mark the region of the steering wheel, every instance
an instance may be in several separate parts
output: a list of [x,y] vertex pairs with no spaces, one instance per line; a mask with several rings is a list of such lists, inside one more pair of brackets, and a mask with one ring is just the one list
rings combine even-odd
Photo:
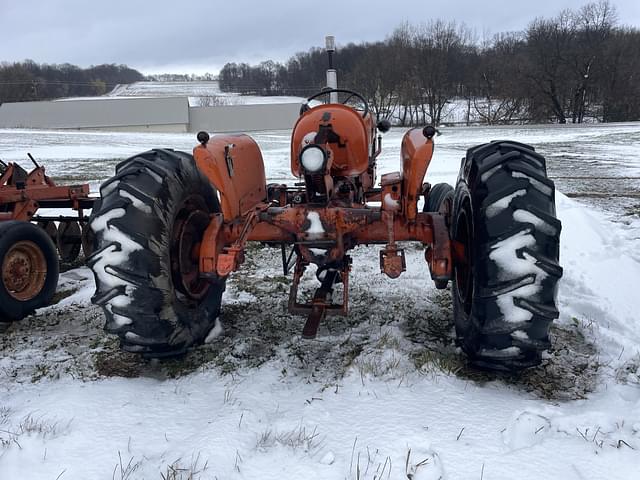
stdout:
[[343,93],[348,94],[347,98],[339,103],[346,104],[353,97],[355,97],[363,104],[364,108],[362,115],[362,117],[366,117],[369,112],[369,107],[368,103],[362,95],[354,91],[346,89],[341,89],[327,88],[307,98],[307,102],[308,102],[322,96],[326,96],[332,93]]

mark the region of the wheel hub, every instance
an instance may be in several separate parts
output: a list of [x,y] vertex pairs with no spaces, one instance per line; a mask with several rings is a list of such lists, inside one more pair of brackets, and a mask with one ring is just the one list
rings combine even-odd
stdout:
[[209,287],[209,283],[199,277],[199,249],[202,236],[209,223],[209,216],[205,211],[198,209],[190,209],[188,203],[176,221],[174,232],[174,245],[172,263],[172,270],[175,287],[182,293],[194,299],[199,300],[205,296]]
[[27,301],[37,296],[44,286],[47,272],[46,260],[42,251],[36,244],[30,241],[22,241],[15,243],[6,254],[2,264],[2,280],[6,290],[12,297],[20,301]]

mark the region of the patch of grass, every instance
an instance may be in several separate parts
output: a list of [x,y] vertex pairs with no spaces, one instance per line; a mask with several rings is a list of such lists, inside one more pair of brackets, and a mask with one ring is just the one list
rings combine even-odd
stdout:
[[192,349],[184,355],[164,360],[161,365],[166,374],[170,378],[178,378],[190,374],[199,370],[210,364],[220,366],[224,363],[224,359],[220,358],[222,352],[218,349],[214,348],[210,345],[203,345]]
[[202,474],[208,469],[208,462],[206,461],[202,464],[199,453],[186,464],[184,464],[183,460],[179,458],[167,466],[164,472],[160,472],[161,480],[196,480],[200,479]]
[[100,376],[107,377],[112,377],[135,378],[141,376],[148,362],[137,355],[128,353],[113,349],[107,349],[93,352],[93,360],[96,371]]
[[310,453],[318,448],[321,442],[316,426],[310,432],[306,427],[300,426],[292,430],[283,432],[274,431],[269,429],[264,431],[258,438],[255,449],[265,451],[277,445],[285,446],[294,450],[301,450],[306,453]]
[[43,363],[39,363],[35,365],[31,378],[31,383],[37,383],[42,379],[50,375],[50,365]]
[[383,349],[387,349],[398,350],[401,348],[400,341],[393,333],[388,330],[384,332],[380,336],[375,343],[375,348],[382,350]]
[[626,208],[626,210],[625,215],[629,216],[633,216],[640,217],[640,204],[636,204],[636,205],[629,207]]
[[594,344],[586,338],[583,329],[593,324],[589,321],[575,318],[571,325],[565,326],[555,325],[551,327],[550,335],[552,347],[544,354],[542,362],[539,366],[515,373],[487,372],[468,364],[458,371],[458,376],[481,384],[490,381],[499,381],[529,392],[541,398],[549,400],[568,400],[583,399],[595,389],[599,373],[602,366],[599,359],[597,350]]
[[0,447],[7,448],[14,445],[21,449],[20,438],[23,436],[29,436],[33,435],[38,436],[44,439],[55,438],[69,429],[72,421],[62,425],[57,421],[53,421],[44,417],[36,417],[32,414],[26,415],[17,425],[11,426],[9,421],[11,412],[8,408],[0,408],[0,423],[3,427],[0,431]]
[[633,357],[626,361],[624,364],[617,368],[615,373],[617,382],[623,384],[632,384],[640,386],[640,352]]
[[395,379],[398,375],[402,375],[406,372],[400,372],[401,358],[395,351],[387,351],[388,353],[382,352],[382,354],[371,354],[358,357],[354,362],[354,365],[362,378],[369,376],[377,378],[388,376]]
[[390,480],[390,476],[392,468],[392,461],[390,455],[383,458],[378,448],[372,450],[367,446],[365,451],[358,450],[356,454],[357,436],[352,448],[349,472],[349,478],[355,480],[380,480],[385,479]]
[[[57,436],[64,428],[61,427],[57,421],[52,422],[44,418],[37,418],[30,414],[23,419],[18,426],[18,435],[29,434],[35,434],[44,438]],[[69,424],[65,427],[68,428]]]
[[464,368],[465,363],[462,356],[452,351],[447,353],[434,351],[429,349],[423,349],[411,353],[411,358],[417,370],[422,374],[431,374],[444,373],[450,375],[455,375]]
[[362,344],[352,342],[351,337],[343,342],[341,346],[345,347],[342,354],[343,362],[343,366],[345,369],[351,366],[356,358],[362,353],[364,348]]
[[139,469],[141,465],[141,461],[134,462],[134,457],[131,457],[127,462],[123,462],[122,456],[120,452],[118,452],[118,462],[114,467],[112,476],[112,480],[129,480],[135,477],[131,476]]
[[8,423],[12,413],[12,410],[8,407],[4,406],[0,406],[0,425],[4,425]]

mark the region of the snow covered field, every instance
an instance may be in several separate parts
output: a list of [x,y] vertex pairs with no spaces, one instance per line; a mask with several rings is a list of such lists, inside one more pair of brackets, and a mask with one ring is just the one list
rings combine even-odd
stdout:
[[201,98],[205,97],[214,98],[215,105],[245,105],[271,103],[302,103],[303,98],[290,96],[272,96],[242,95],[238,93],[220,91],[218,81],[204,81],[200,82],[138,82],[131,84],[118,85],[103,98],[118,97],[129,97],[152,96],[156,97],[177,96],[188,96],[190,106],[211,106],[211,104],[201,104]]
[[[290,279],[282,276],[278,251],[253,247],[241,272],[231,277],[223,301],[224,333],[209,344],[196,349],[180,360],[149,362],[120,352],[114,339],[102,332],[102,313],[89,303],[94,281],[88,268],[75,268],[62,274],[55,305],[42,309],[0,335],[0,479],[363,479],[640,479],[640,305],[640,124],[577,127],[561,126],[442,129],[427,181],[455,183],[460,158],[468,147],[493,139],[508,138],[531,144],[548,159],[548,169],[559,191],[578,195],[576,200],[557,193],[557,211],[563,225],[560,259],[565,271],[559,294],[560,317],[552,331],[553,346],[542,365],[517,377],[483,373],[468,367],[453,342],[449,294],[434,290],[420,248],[407,246],[408,270],[395,281],[379,274],[377,247],[359,248],[354,251],[350,317],[326,320],[316,341],[301,340],[302,319],[285,313]],[[189,150],[195,142],[194,135],[0,130],[0,159],[25,162],[27,150],[47,166],[47,173],[68,183],[90,181],[95,187],[112,173],[114,165],[124,157],[155,146]],[[288,170],[288,132],[264,132],[254,135],[263,150],[269,181],[293,181]],[[378,174],[399,169],[400,128],[386,134]]]

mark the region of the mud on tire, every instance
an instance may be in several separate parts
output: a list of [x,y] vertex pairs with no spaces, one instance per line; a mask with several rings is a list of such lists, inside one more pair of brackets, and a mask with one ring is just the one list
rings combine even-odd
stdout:
[[547,177],[545,159],[530,146],[515,142],[499,141],[470,148],[462,162],[454,195],[451,238],[464,245],[464,259],[459,258],[454,263],[452,290],[454,317],[458,342],[474,364],[486,368],[514,371],[540,364],[542,352],[549,347],[549,327],[558,314],[556,306],[557,283],[562,274],[562,268],[558,265],[561,224],[555,215],[555,186]]
[[209,221],[209,215],[220,211],[216,191],[197,168],[191,155],[173,150],[152,150],[125,160],[116,167],[116,175],[101,185],[101,200],[91,220],[91,228],[95,232],[97,248],[88,261],[96,280],[96,293],[91,300],[103,308],[106,319],[105,331],[119,335],[122,349],[154,357],[182,354],[190,345],[202,342],[213,326],[220,311],[221,297],[225,287],[224,280],[204,281],[198,277],[196,248]]

